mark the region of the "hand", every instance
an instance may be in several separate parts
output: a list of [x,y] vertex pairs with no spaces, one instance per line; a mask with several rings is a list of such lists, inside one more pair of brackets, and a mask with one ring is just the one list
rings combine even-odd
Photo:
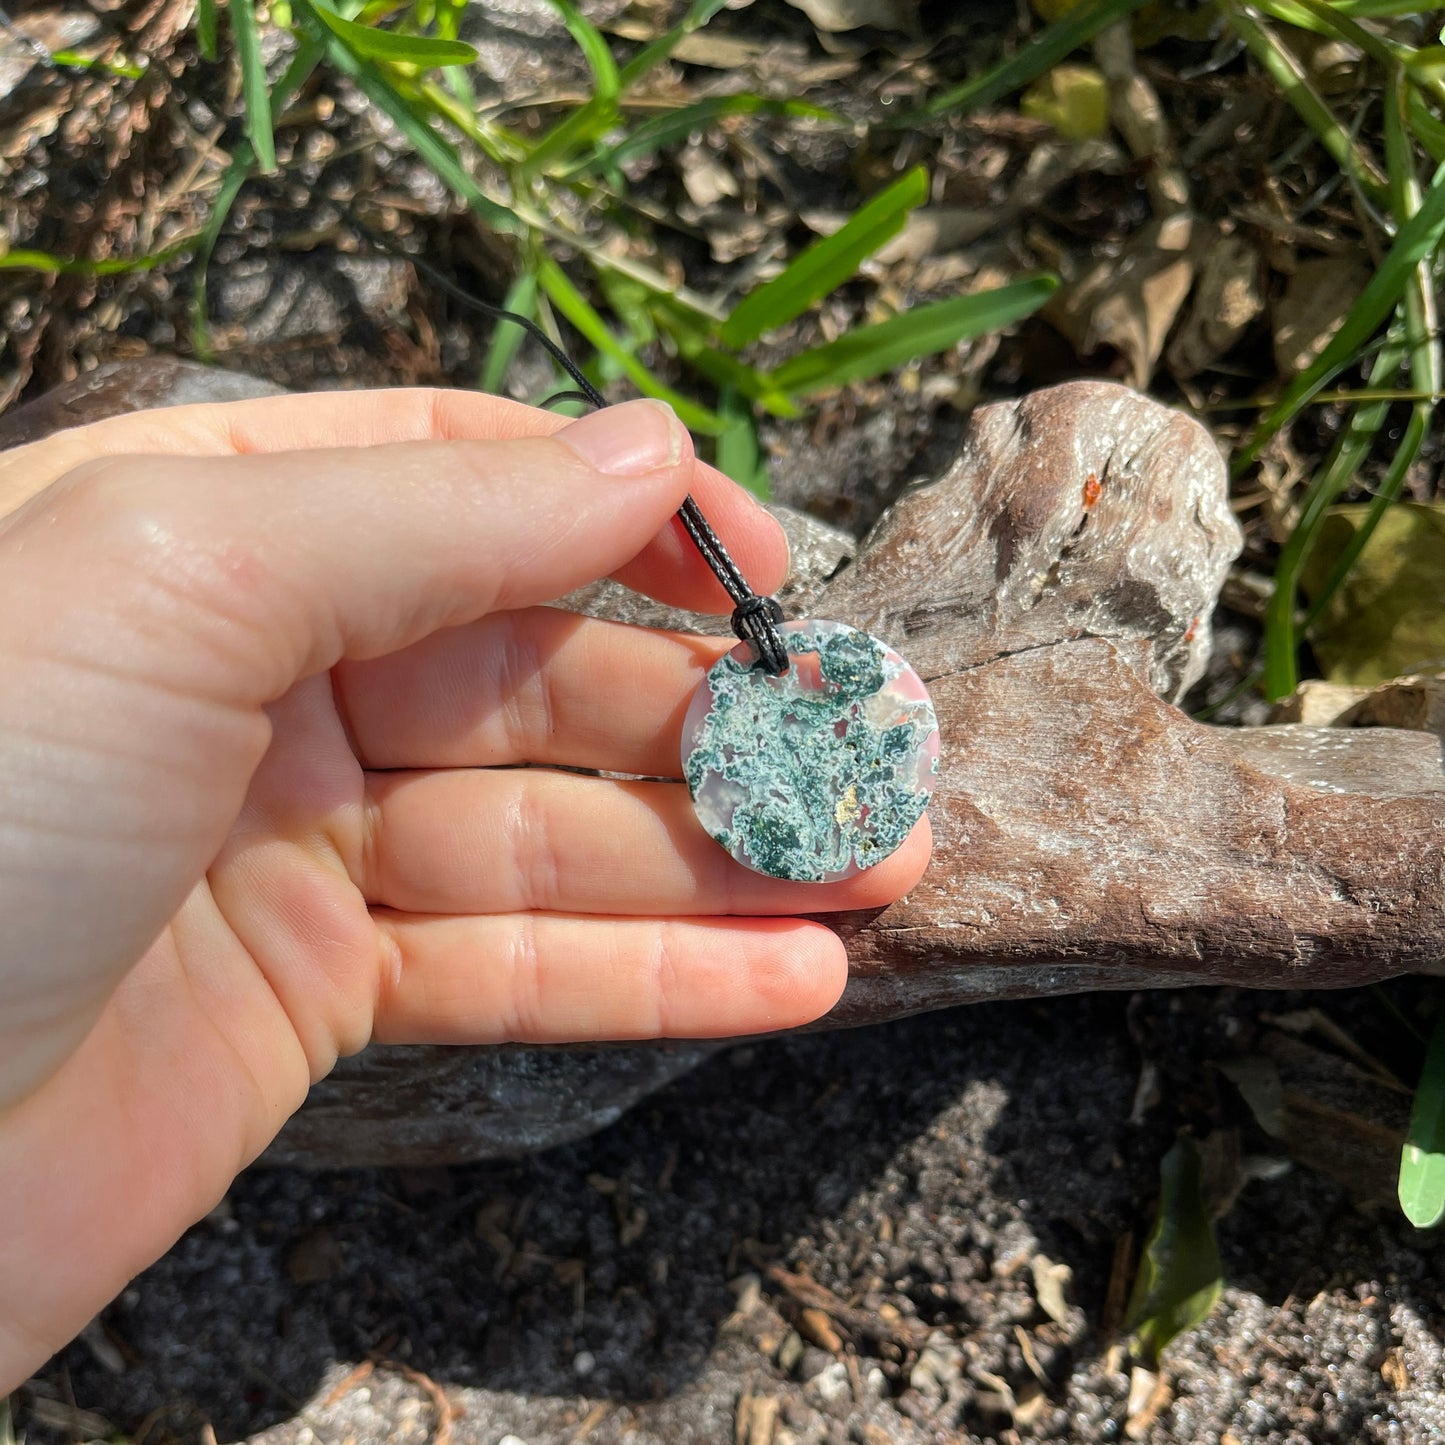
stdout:
[[704,669],[730,644],[597,622],[535,605],[606,573],[676,605],[720,612],[728,600],[670,516],[690,489],[759,591],[781,584],[787,549],[776,524],[743,493],[693,458],[689,438],[666,407],[634,402],[574,422],[475,394],[404,391],[305,397],[137,414],[0,454],[0,1094],[0,1394],[20,1381],[221,1197],[338,1057],[372,1041],[485,1043],[735,1035],[802,1024],[830,1008],[844,985],[846,955],[830,929],[783,915],[884,904],[916,882],[930,853],[926,821],[895,857],[848,883],[819,887],[768,880],[737,866],[696,825],[683,784],[608,781],[555,770],[561,766],[678,778],[681,717]]

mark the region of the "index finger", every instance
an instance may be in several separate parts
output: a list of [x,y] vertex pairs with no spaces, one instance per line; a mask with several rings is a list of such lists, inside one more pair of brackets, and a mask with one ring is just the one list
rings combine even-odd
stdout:
[[[0,517],[76,467],[101,457],[142,454],[183,454],[201,457],[377,445],[404,441],[504,439],[550,435],[568,424],[569,418],[484,393],[434,388],[400,388],[383,390],[295,394],[237,402],[186,405],[138,412],[93,423],[0,453]],[[754,590],[766,594],[778,590],[788,574],[788,548],[780,525],[748,494],[711,466],[697,461],[690,491]],[[671,605],[702,612],[730,611],[731,601],[675,518],[637,557],[615,574],[619,581]]]

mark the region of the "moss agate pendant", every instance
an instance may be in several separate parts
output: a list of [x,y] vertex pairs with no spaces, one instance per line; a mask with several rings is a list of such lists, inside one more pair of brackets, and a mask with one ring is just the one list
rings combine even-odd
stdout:
[[743,642],[712,666],[690,705],[683,727],[682,768],[700,821],[708,833],[736,860],[759,873],[792,881],[831,882],[852,877],[897,851],[921,816],[933,791],[939,756],[938,728],[926,686],[898,653],[873,636],[836,621],[798,621],[779,627],[791,666],[778,678],[756,665],[752,644]]

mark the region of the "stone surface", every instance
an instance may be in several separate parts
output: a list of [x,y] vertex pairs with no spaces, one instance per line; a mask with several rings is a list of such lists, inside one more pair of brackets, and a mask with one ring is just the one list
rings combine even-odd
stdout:
[[786,623],[779,629],[792,666],[775,678],[759,667],[752,643],[742,642],[710,668],[683,721],[682,768],[699,822],[739,863],[770,876],[806,882],[831,882],[851,877],[896,853],[922,815],[935,784],[939,750],[937,725],[926,687],[898,653],[871,636],[836,621],[812,620]]
[[[872,532],[853,567],[804,580],[809,612],[864,628],[900,649],[930,685],[942,734],[943,762],[931,814],[938,846],[928,875],[906,899],[878,913],[828,918],[847,940],[854,978],[827,1026],[854,1025],[980,999],[1211,983],[1290,988],[1362,984],[1408,971],[1437,972],[1445,952],[1445,802],[1437,734],[1393,728],[1205,728],[1171,706],[1207,659],[1210,611],[1240,537],[1228,509],[1224,467],[1209,434],[1187,418],[1115,385],[1075,383],[979,410],[958,460],[938,482],[907,494]],[[305,1110],[283,1135],[275,1158],[333,1164],[395,1158],[483,1158],[573,1137],[646,1091],[648,1049],[604,1052],[640,1060],[609,1075],[592,1054],[464,1051],[447,1059],[444,1090],[428,1084],[434,1051],[372,1051],[339,1067],[312,1104],[326,1109],[325,1128],[312,1128]],[[820,544],[815,559],[832,572],[846,552]],[[612,596],[604,587],[577,601],[596,611]],[[675,621],[639,607],[629,620]]]

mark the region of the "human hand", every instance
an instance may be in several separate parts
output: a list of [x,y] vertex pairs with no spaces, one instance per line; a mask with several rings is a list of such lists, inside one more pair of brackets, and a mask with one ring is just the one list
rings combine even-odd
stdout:
[[340,1055],[377,1042],[544,1042],[743,1034],[801,1024],[831,1008],[846,978],[844,947],[830,929],[785,915],[891,902],[921,875],[931,847],[926,819],[894,857],[845,884],[793,885],[744,870],[701,832],[681,782],[620,782],[557,771],[565,766],[677,779],[682,713],[705,668],[731,644],[592,621],[535,605],[605,573],[679,606],[720,612],[730,604],[671,516],[690,489],[759,591],[775,590],[787,566],[778,526],[733,484],[694,460],[688,437],[665,407],[634,402],[574,422],[477,394],[400,391],[303,397],[135,414],[0,455],[0,1034],[0,1395],[20,1381],[216,1202]]

